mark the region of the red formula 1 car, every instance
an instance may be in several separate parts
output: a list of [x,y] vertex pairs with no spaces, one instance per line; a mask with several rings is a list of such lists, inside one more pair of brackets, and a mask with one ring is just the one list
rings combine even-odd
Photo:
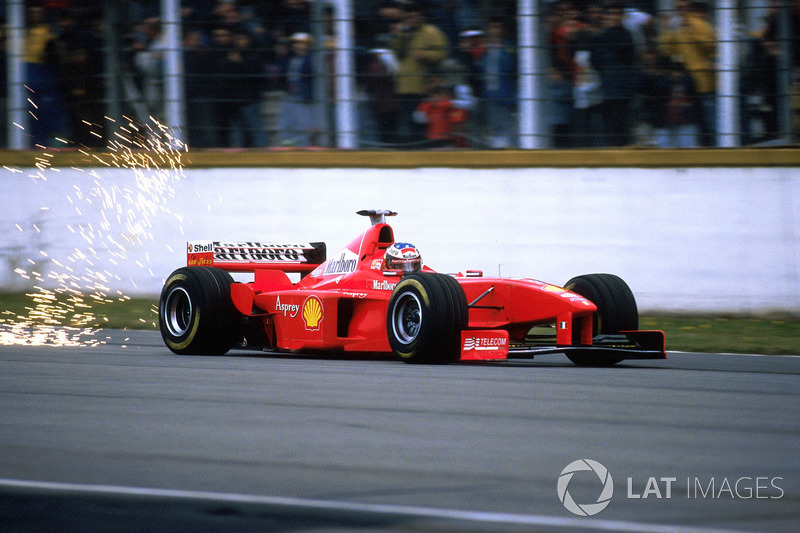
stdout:
[[[396,242],[385,217],[397,214],[390,211],[368,210],[357,213],[371,217],[372,226],[327,260],[325,243],[188,242],[187,265],[170,274],[161,293],[159,307],[160,331],[168,348],[178,354],[223,354],[235,346],[282,352],[358,352],[395,355],[405,362],[446,363],[457,361],[529,358],[542,353],[563,353],[577,365],[608,366],[625,359],[665,359],[664,333],[660,331],[638,331],[638,308],[629,287],[619,277],[605,273],[577,276],[561,287],[530,279],[489,278],[474,270],[454,275],[438,273],[423,265],[414,245]],[[229,272],[252,272],[253,282],[235,282]],[[288,273],[300,273],[300,280],[293,283]]]

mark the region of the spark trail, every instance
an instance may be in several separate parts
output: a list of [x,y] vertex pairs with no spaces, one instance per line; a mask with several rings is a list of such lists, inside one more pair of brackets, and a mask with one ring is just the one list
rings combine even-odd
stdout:
[[[129,296],[110,287],[120,280],[115,267],[120,264],[134,264],[154,275],[150,269],[148,247],[154,244],[153,224],[156,217],[171,216],[183,233],[181,216],[170,211],[170,201],[175,195],[175,184],[183,179],[184,157],[189,148],[153,117],[145,124],[126,117],[121,125],[107,117],[112,132],[105,151],[99,152],[81,148],[77,151],[93,163],[93,168],[73,168],[88,174],[90,184],[82,188],[76,185],[71,193],[63,199],[74,211],[76,223],[68,224],[64,230],[82,238],[82,244],[60,257],[51,257],[42,249],[13,271],[31,288],[25,294],[31,300],[24,313],[0,313],[0,345],[21,344],[39,345],[44,344],[80,346],[101,344],[105,342],[94,333],[109,320],[101,311],[104,304],[129,300]],[[52,165],[54,149],[43,149],[28,177],[42,187],[46,187],[48,179],[60,171]],[[108,178],[111,174],[97,172],[97,166],[133,173],[135,186],[121,185]],[[41,222],[24,223],[16,222],[12,231],[42,233]],[[82,214],[99,208],[101,222],[92,224]],[[151,309],[153,315],[139,319],[155,323],[155,309]],[[6,166],[7,171],[17,174],[24,171]],[[68,146],[70,141],[57,139]],[[40,209],[46,214],[49,205]],[[86,123],[95,129],[101,126]]]

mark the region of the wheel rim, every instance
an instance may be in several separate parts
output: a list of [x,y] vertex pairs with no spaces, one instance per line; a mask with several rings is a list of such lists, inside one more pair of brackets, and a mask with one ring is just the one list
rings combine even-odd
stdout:
[[409,344],[414,341],[419,333],[420,327],[422,323],[422,311],[419,299],[412,293],[408,292],[403,294],[398,298],[393,315],[393,322],[394,335],[397,340],[404,344]]
[[171,335],[178,337],[182,336],[188,331],[192,317],[192,304],[191,299],[187,291],[182,287],[174,287],[168,294],[165,300],[165,321],[167,328]]

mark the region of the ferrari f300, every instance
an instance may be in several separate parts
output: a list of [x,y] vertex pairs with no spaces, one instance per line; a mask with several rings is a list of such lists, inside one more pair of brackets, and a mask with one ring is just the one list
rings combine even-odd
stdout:
[[[626,359],[661,359],[666,358],[664,332],[639,330],[637,304],[629,286],[618,276],[605,273],[578,275],[561,286],[536,280],[484,276],[481,271],[469,270],[452,274],[437,272],[422,263],[420,252],[410,243],[396,241],[392,227],[385,220],[397,213],[385,210],[358,211],[372,222],[364,232],[329,257],[324,242],[244,242],[196,241],[187,243],[187,264],[168,276],[160,296],[159,311],[160,332],[167,347],[178,355],[224,354],[234,347],[284,353],[335,353],[359,352],[381,356],[392,354],[407,363],[438,363],[526,358],[545,353],[562,353],[579,366],[609,366]],[[235,281],[232,274],[247,273],[248,281]]]

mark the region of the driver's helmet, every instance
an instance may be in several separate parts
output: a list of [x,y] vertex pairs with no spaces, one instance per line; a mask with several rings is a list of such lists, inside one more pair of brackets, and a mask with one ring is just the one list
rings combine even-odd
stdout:
[[422,270],[422,261],[421,256],[415,245],[409,243],[397,242],[392,245],[386,250],[384,260],[384,270],[400,271],[405,272],[416,272]]

